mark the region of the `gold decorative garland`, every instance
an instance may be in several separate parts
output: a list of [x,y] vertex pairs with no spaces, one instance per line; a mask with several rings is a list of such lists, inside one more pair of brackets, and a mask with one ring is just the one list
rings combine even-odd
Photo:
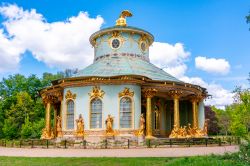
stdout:
[[129,90],[131,89],[126,87],[125,87],[123,91],[119,93],[119,97],[128,96],[133,97],[134,96],[134,92]]
[[91,99],[92,98],[98,97],[103,98],[103,97],[105,93],[103,90],[101,90],[99,86],[94,86],[91,92],[89,93],[88,93]]

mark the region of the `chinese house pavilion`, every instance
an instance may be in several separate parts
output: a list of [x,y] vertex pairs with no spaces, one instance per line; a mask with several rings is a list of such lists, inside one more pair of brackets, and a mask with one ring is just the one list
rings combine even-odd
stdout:
[[[125,9],[121,14],[115,26],[103,29],[94,33],[90,37],[90,42],[94,49],[94,59],[93,63],[71,77],[52,81],[52,86],[42,89],[40,93],[46,108],[46,125],[42,132],[42,139],[83,137],[89,139],[96,137],[114,136],[135,137],[142,136],[146,138],[169,137],[175,138],[192,137],[201,137],[206,136],[206,124],[204,114],[204,105],[203,100],[207,97],[207,93],[206,89],[199,86],[183,82],[150,63],[149,54],[149,47],[153,44],[154,38],[152,34],[142,29],[126,25],[126,18],[133,15]],[[54,119],[54,127],[50,124]],[[53,116],[51,116],[53,110]]]

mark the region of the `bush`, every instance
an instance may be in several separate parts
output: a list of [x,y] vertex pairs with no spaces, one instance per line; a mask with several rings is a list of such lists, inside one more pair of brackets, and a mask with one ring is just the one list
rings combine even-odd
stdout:
[[45,121],[42,117],[40,120],[33,123],[33,132],[31,138],[40,138],[42,133],[42,129],[43,129],[45,125]]
[[230,130],[233,135],[240,136],[246,136],[247,132],[246,126],[239,121],[234,121],[231,125]]
[[29,120],[29,116],[28,115],[25,119],[25,122],[22,126],[21,133],[21,137],[26,139],[31,137],[31,136],[33,132],[32,124]]

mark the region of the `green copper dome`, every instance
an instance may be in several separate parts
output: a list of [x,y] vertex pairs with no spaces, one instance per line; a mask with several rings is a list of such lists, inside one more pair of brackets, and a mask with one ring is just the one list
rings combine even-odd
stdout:
[[147,77],[153,80],[169,81],[178,82],[182,82],[177,79],[156,66],[149,62],[135,57],[121,56],[114,56],[106,58],[105,58],[101,60],[97,61],[84,69],[79,71],[74,77],[94,76],[107,77],[117,76],[128,75],[138,75]]
[[153,80],[167,81],[178,82],[182,82],[149,62],[149,48],[152,43],[154,39],[153,35],[148,32],[138,28],[127,26],[113,26],[115,27],[106,28],[96,32],[90,38],[90,42],[95,50],[94,63],[90,65],[73,76],[74,77],[87,77],[91,76],[106,77],[118,76],[127,75],[138,75],[147,77]]

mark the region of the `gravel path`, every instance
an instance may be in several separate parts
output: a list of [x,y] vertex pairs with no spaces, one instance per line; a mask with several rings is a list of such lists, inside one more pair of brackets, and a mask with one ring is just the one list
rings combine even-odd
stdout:
[[174,157],[191,156],[204,155],[213,154],[217,154],[221,155],[227,152],[231,153],[232,152],[237,152],[240,148],[237,146],[222,146],[220,147],[197,147],[175,148],[162,148],[128,149],[39,149],[33,148],[35,149],[17,148],[0,148],[0,156],[12,156],[33,157]]

